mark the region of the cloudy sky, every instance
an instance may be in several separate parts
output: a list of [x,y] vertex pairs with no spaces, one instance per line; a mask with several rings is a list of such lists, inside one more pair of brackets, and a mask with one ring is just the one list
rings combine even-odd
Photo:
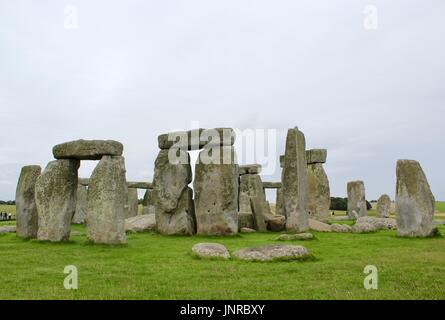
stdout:
[[[444,121],[445,113],[445,2],[441,0],[336,0],[246,0],[128,1],[104,0],[40,0],[0,0],[0,200],[13,199],[21,165],[39,164],[43,167],[52,159],[51,146],[61,142],[77,139],[114,139],[124,143],[128,180],[151,180],[157,149],[157,135],[176,129],[189,129],[198,123],[202,127],[233,127],[245,131],[258,129],[276,136],[268,145],[275,164],[283,151],[286,129],[297,126],[306,134],[307,148],[328,148],[327,170],[333,195],[345,197],[347,180],[365,180],[368,200],[374,199],[384,192],[394,196],[396,160],[402,158],[416,159],[422,164],[437,199],[445,199]],[[280,170],[278,166],[263,175],[265,181],[279,180]],[[95,164],[87,161],[81,168],[81,176],[88,176]],[[237,143],[238,152],[243,153],[243,143]]]

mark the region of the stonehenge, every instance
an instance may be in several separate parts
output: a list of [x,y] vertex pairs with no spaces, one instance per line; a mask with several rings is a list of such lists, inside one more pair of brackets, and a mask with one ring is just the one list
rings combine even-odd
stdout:
[[127,203],[126,218],[134,217],[138,215],[139,200],[138,197],[138,190],[135,188],[128,188],[128,184],[127,186],[127,191],[128,189],[127,198]]
[[307,169],[306,148],[305,135],[295,127],[294,129],[289,129],[287,134],[284,163],[284,167],[282,173],[282,182],[283,202],[284,214],[286,217],[286,229],[291,232],[295,232],[300,233],[308,230],[309,226],[308,224],[307,181]]
[[307,190],[308,198],[308,205],[309,215],[317,219],[322,220],[329,219],[330,213],[330,189],[328,177],[322,165],[326,162],[327,154],[327,149],[313,149],[306,151],[307,161],[307,170],[308,192]]
[[363,217],[367,215],[367,208],[365,194],[365,187],[363,181],[352,181],[347,184],[348,202],[348,215],[350,219],[357,219]]
[[86,222],[87,200],[87,195],[88,191],[87,186],[78,183],[77,191],[76,206],[75,213],[72,219],[72,223],[77,224],[82,224]]
[[17,228],[16,230],[17,236],[24,238],[36,238],[38,229],[38,216],[35,198],[35,187],[37,180],[41,173],[41,166],[24,166],[21,171],[16,191],[16,220]]
[[108,140],[107,141],[99,140],[78,140],[56,145],[53,149],[53,154],[55,159],[66,159],[89,160],[101,160],[103,156],[109,155],[110,156],[121,156],[123,152],[123,146],[120,142]]
[[433,236],[437,230],[434,221],[435,203],[435,199],[432,193],[426,176],[421,166],[417,161],[411,160],[398,160],[396,173],[397,177],[396,190],[396,210],[397,234],[402,237],[426,237]]
[[388,218],[390,214],[391,203],[391,199],[387,194],[383,194],[378,200],[376,210],[376,216],[380,218]]

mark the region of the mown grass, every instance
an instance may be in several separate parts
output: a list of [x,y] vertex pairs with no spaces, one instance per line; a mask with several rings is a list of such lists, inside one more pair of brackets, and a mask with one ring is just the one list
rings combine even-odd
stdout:
[[436,211],[441,213],[445,213],[445,201],[441,202],[443,201],[440,201],[436,202]]
[[[426,239],[399,239],[394,231],[383,231],[371,234],[351,234],[315,233],[317,240],[291,242],[307,247],[316,259],[310,261],[261,263],[236,260],[220,261],[195,259],[191,253],[191,247],[198,242],[216,242],[224,244],[231,252],[244,247],[281,243],[273,240],[279,234],[273,233],[242,234],[236,237],[190,237],[162,236],[154,233],[128,234],[128,245],[116,247],[87,244],[84,226],[73,226],[71,242],[63,244],[40,243],[34,240],[29,241],[17,238],[15,234],[0,235],[0,299],[256,299],[445,299],[445,239],[441,237]],[[379,271],[379,289],[374,291],[364,290],[363,283],[365,275],[363,271],[366,265],[376,265]],[[68,265],[76,265],[79,273],[79,290],[67,290],[63,288],[64,268]],[[445,235],[445,227],[441,227],[441,233]]]

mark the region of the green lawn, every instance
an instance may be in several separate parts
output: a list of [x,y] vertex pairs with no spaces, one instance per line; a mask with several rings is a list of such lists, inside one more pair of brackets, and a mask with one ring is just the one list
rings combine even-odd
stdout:
[[[315,233],[318,240],[294,243],[306,246],[317,259],[313,261],[260,263],[256,262],[200,260],[192,257],[190,251],[193,244],[200,242],[218,242],[224,244],[231,251],[244,247],[277,243],[273,239],[277,234],[270,233],[246,234],[231,238],[193,237],[169,237],[152,233],[132,234],[128,236],[128,246],[112,247],[87,244],[84,226],[73,226],[72,242],[65,244],[40,243],[34,240],[28,241],[17,238],[15,234],[0,235],[0,299],[445,299],[445,239],[441,237],[426,239],[405,239],[396,237],[395,231],[384,231],[372,234],[343,234]],[[79,273],[79,291],[70,291],[63,289],[64,271],[66,265],[76,265]],[[363,287],[365,265],[376,265],[379,271],[379,290],[367,291]],[[441,232],[445,235],[445,227],[441,227]]]
[[445,202],[439,201],[441,202],[436,202],[436,210],[441,213],[445,213]]

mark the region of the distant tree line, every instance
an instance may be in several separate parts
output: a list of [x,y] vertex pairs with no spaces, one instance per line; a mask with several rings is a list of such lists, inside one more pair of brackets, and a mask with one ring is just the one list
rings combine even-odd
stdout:
[[0,205],[15,205],[15,201],[4,201],[0,200]]
[[[332,197],[331,198],[331,203],[330,210],[343,211],[347,211],[348,202],[348,198]],[[367,206],[367,210],[371,210],[372,208],[372,206],[370,202],[368,201],[366,201]]]

